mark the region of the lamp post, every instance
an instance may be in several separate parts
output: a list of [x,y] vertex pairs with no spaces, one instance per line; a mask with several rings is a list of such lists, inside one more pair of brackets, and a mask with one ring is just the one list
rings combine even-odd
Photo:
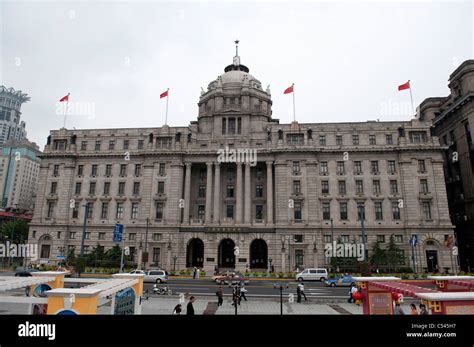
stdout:
[[272,258],[269,258],[270,272],[272,272]]
[[146,266],[148,259],[148,250],[147,246],[148,232],[149,222],[149,218],[147,218],[146,221],[146,225],[145,242],[145,248],[144,252],[146,255],[145,257],[145,261],[143,263],[143,268],[145,272],[146,270]]
[[177,257],[175,254],[173,257],[174,264],[173,267],[173,271],[175,271],[176,264],[177,258]]
[[[331,225],[331,250],[333,246],[334,248],[334,231],[333,220],[331,217],[330,221]],[[334,267],[332,265],[332,255],[331,257],[331,269],[333,270],[332,272],[334,273]],[[330,254],[334,254],[334,249],[333,252]]]

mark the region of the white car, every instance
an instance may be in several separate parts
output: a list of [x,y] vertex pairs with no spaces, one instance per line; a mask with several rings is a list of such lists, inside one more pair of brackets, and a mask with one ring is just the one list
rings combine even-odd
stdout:
[[144,282],[161,283],[166,283],[168,279],[168,276],[165,270],[151,270],[147,271],[139,270],[134,270],[129,273],[134,274],[143,274],[145,275],[144,280]]
[[328,273],[326,269],[324,268],[308,268],[297,274],[296,275],[295,277],[297,281],[317,280],[323,282],[328,278]]

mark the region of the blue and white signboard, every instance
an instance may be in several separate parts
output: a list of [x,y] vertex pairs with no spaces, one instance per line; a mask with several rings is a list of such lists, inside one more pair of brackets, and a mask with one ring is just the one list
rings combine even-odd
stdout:
[[123,224],[115,224],[114,229],[113,238],[113,242],[117,243],[121,243],[122,242],[123,228]]
[[410,242],[409,242],[412,247],[416,247],[416,246],[418,242],[418,240],[417,235],[412,235],[411,239],[410,237]]

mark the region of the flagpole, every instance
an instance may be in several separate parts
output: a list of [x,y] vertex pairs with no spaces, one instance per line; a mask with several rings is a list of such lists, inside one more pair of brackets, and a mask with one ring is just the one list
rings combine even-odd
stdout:
[[166,108],[165,121],[165,125],[167,125],[168,109],[169,93],[169,88],[167,89],[166,104]]
[[294,83],[292,84],[293,90],[293,108],[294,118],[294,122],[296,121],[295,112],[295,92]]
[[[64,117],[64,121],[63,128],[67,127],[66,126],[67,113],[68,109],[69,97],[66,102],[66,105]],[[68,93],[68,97],[70,94],[71,93]]]
[[415,115],[414,103],[413,101],[412,90],[410,80],[408,80],[410,93],[411,102],[413,115]]

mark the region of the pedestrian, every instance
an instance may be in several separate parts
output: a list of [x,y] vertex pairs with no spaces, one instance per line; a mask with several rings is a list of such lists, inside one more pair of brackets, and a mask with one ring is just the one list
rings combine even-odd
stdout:
[[419,307],[420,308],[419,315],[429,315],[429,312],[427,310],[425,305],[424,304],[420,304]]
[[297,287],[297,303],[301,303],[301,289],[299,285]]
[[303,297],[304,295],[305,301],[307,301],[306,294],[305,296],[304,289],[304,285],[305,284],[301,283],[297,285],[300,287],[300,292]]
[[233,291],[232,302],[233,300],[232,306],[236,306],[238,303],[240,306],[240,292],[237,285],[233,287]]
[[218,298],[218,306],[222,306],[223,302],[223,290],[221,286],[219,286],[219,288],[217,292],[216,293],[216,294]]
[[356,286],[357,285],[352,284],[349,292],[349,297],[348,302],[351,303],[355,302],[354,297],[353,299],[353,294],[357,292],[358,292],[358,290]]
[[394,313],[394,315],[405,315],[404,311],[403,310],[400,305],[400,304],[397,303],[395,306]]
[[410,314],[413,315],[418,315],[418,312],[415,304],[412,303],[410,306],[411,312]]
[[197,268],[195,267],[193,267],[193,279],[197,278],[196,277]]
[[214,275],[217,275],[218,273],[218,269],[217,265],[215,265],[214,270]]
[[200,269],[197,268],[196,271],[196,278],[199,279],[200,277]]
[[241,284],[240,293],[240,299],[242,299],[243,298],[246,302],[247,300],[247,299],[245,295],[245,294],[247,291],[247,290],[244,286],[244,284]]
[[274,265],[271,265],[271,272],[274,273],[275,272],[274,267]]
[[193,296],[191,296],[187,305],[187,309],[186,314],[189,315],[193,315],[195,314],[193,304],[195,300],[195,297]]
[[173,315],[180,315],[182,311],[182,306],[181,304],[177,304],[174,309],[173,311]]

